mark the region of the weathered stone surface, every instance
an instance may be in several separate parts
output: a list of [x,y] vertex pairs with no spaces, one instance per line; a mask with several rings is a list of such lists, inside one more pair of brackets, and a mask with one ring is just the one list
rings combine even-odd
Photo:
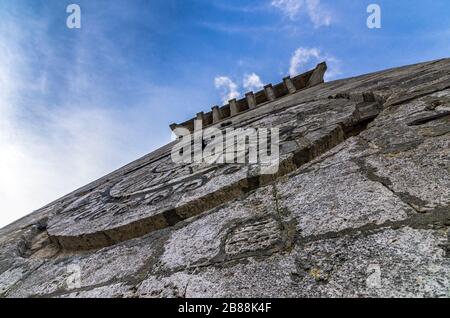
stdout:
[[253,257],[239,263],[199,268],[195,271],[178,272],[164,277],[150,276],[138,287],[137,295],[147,297],[332,297],[450,297],[450,261],[439,246],[446,241],[445,234],[437,231],[427,230],[416,230],[406,227],[400,230],[384,229],[369,235],[355,234],[333,239],[321,239],[300,245],[290,253],[283,253],[260,259]]
[[419,230],[404,227],[398,230],[388,229],[366,236],[364,234],[345,236],[335,239],[318,240],[306,244],[299,250],[295,261],[297,269],[292,275],[294,284],[300,288],[299,295],[307,297],[450,297],[450,261],[445,255],[441,247],[447,240],[445,231]]
[[[380,225],[389,221],[396,221],[405,220],[414,210],[381,184],[369,179],[357,164],[350,161],[349,162],[337,164],[330,167],[300,174],[277,186],[281,208],[285,209],[294,215],[298,222],[298,229],[302,235],[306,236],[323,234],[329,232],[336,232],[351,228],[372,224]],[[326,180],[326,183],[318,183],[317,180]]]
[[[277,86],[272,87],[270,100],[229,118],[228,127],[243,128],[276,127],[280,129],[280,171],[271,175],[261,175],[259,165],[224,164],[220,165],[174,164],[170,157],[172,143],[68,195],[0,230],[0,297],[380,297],[450,297],[450,59],[444,59],[321,84],[324,67],[319,68],[311,86],[290,94],[277,95]],[[79,270],[79,284],[70,284],[74,268]],[[222,120],[211,125],[220,127]]]

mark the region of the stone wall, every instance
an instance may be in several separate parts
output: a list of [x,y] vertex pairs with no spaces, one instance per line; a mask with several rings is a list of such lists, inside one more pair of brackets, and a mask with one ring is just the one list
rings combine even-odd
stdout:
[[[279,127],[281,167],[275,175],[260,175],[253,165],[218,165],[174,164],[170,157],[170,144],[76,191],[0,230],[0,296],[5,297],[325,297],[450,297],[450,291],[450,59],[444,59],[312,86],[264,102],[251,110],[233,114],[233,127]],[[74,270],[80,273],[74,287],[71,283]]]

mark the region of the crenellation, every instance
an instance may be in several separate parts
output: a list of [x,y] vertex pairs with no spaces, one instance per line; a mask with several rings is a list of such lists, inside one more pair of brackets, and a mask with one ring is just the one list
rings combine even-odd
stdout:
[[246,97],[241,99],[237,101],[238,112],[240,113],[248,110],[249,109],[249,105]]
[[204,112],[203,121],[203,125],[208,126],[213,125],[214,123],[213,119],[213,115],[214,115],[212,111],[211,112],[205,113]]
[[215,105],[217,106],[213,106],[212,109],[213,124],[215,124],[219,122],[222,118],[221,113],[219,106]]
[[230,105],[228,104],[226,105],[225,105],[219,108],[221,115],[222,116],[221,119],[225,119],[230,117],[231,116],[230,109]]
[[289,92],[286,87],[284,83],[284,82],[277,84],[273,86],[274,92],[276,99],[284,96],[289,94]]
[[287,89],[290,95],[296,92],[297,90],[293,83],[293,82],[290,76],[283,78],[283,82]]
[[199,120],[203,121],[204,117],[204,112],[200,112],[198,113],[197,114],[196,119]]
[[196,117],[196,120],[194,122],[194,131],[197,131],[202,129],[202,124],[199,123],[203,123],[204,116],[204,112],[199,112]]
[[311,87],[317,85],[318,85],[324,82],[324,76],[327,70],[327,65],[324,61],[323,63],[318,64],[316,68],[312,73],[307,83],[307,87]]
[[229,101],[230,109],[230,116],[234,116],[238,114],[239,112],[237,105],[237,99],[233,99]]
[[260,105],[269,101],[269,99],[267,97],[265,90],[262,90],[254,94],[256,103],[256,105]]
[[173,131],[179,127],[179,125],[175,123],[171,123],[173,124],[170,124],[170,129]]
[[253,92],[249,92],[245,94],[248,106],[249,106],[249,109],[254,109],[256,106],[256,101],[255,96]]
[[268,100],[268,101],[272,101],[276,99],[275,93],[273,88],[272,84],[269,84],[265,86],[264,89],[265,94]]
[[324,75],[327,69],[327,65],[324,61],[323,63],[318,64],[316,68],[292,78],[289,76],[284,78],[282,82],[276,85],[268,84],[264,86],[263,90],[256,92],[250,92],[246,93],[244,98],[240,99],[231,99],[227,105],[221,107],[217,106],[212,107],[212,111],[207,113],[200,112],[196,118],[187,121],[181,124],[171,124],[170,127],[173,130],[179,127],[183,127],[192,132],[194,131],[194,120],[202,120],[204,127],[217,124],[224,120],[238,115],[244,112],[253,110],[261,105],[308,88],[314,86],[318,85],[324,82]]

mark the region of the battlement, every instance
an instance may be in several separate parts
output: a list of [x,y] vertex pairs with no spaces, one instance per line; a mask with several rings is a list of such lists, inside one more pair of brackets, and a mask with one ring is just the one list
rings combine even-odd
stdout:
[[317,65],[315,69],[294,77],[285,77],[281,83],[275,85],[269,84],[264,87],[264,89],[255,93],[251,92],[246,93],[244,98],[238,100],[234,99],[230,100],[228,104],[221,107],[217,106],[213,106],[211,112],[206,113],[202,112],[198,113],[196,117],[180,124],[173,123],[169,126],[173,132],[178,128],[185,128],[192,132],[195,130],[195,120],[202,120],[203,128],[214,125],[244,112],[250,111],[263,104],[274,101],[280,98],[317,85],[324,82],[324,75],[327,69],[327,63],[323,62]]

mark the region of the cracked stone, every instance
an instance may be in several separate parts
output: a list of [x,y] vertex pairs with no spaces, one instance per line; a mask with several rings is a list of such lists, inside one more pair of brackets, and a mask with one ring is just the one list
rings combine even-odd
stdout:
[[[281,97],[234,116],[226,124],[230,127],[280,127],[281,169],[272,175],[259,176],[260,167],[241,165],[175,165],[170,159],[171,143],[79,189],[0,230],[0,297],[363,297],[450,297],[449,221],[450,217],[450,141],[449,137],[450,59],[443,59],[321,84]],[[76,264],[81,270],[81,285],[74,289],[67,287],[68,266]]]

